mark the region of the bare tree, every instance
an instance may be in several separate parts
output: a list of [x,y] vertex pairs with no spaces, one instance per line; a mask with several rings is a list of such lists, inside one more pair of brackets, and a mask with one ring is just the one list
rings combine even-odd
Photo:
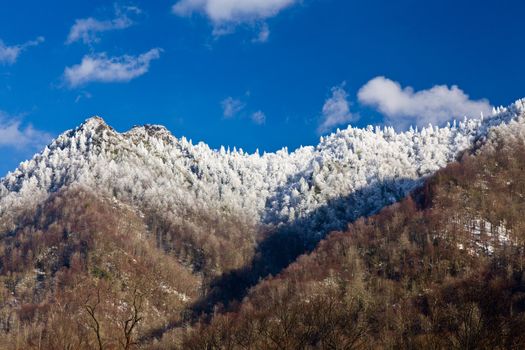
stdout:
[[97,288],[96,299],[97,300],[90,304],[91,295],[89,295],[84,305],[85,308],[90,317],[93,322],[89,326],[94,332],[96,336],[99,350],[103,350],[103,343],[101,333],[101,329],[100,322],[97,318],[96,314],[97,308],[100,304],[101,300],[100,293],[100,289]]
[[140,292],[137,288],[134,288],[133,293],[132,307],[131,312],[131,316],[122,322],[123,331],[124,335],[124,341],[119,339],[119,342],[123,349],[126,350],[130,349],[135,343],[133,340],[133,331],[137,325],[143,318],[140,314],[142,313],[143,302],[144,298],[144,293]]

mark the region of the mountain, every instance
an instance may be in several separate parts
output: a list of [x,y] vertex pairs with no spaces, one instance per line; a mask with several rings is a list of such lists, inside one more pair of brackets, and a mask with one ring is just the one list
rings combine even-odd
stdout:
[[[260,154],[248,154],[240,150],[214,150],[203,143],[194,145],[185,138],[178,139],[162,126],[145,125],[120,134],[98,117],[91,118],[76,129],[65,132],[43,150],[0,181],[0,306],[0,331],[4,333],[2,347],[45,348],[119,348],[169,346],[200,346],[185,329],[197,321],[200,311],[211,317],[223,307],[233,311],[252,286],[248,301],[264,286],[259,280],[279,273],[304,253],[312,252],[331,231],[342,230],[361,217],[375,214],[388,205],[401,200],[424,184],[434,174],[464,154],[501,140],[500,135],[519,135],[525,124],[525,100],[520,100],[506,108],[498,108],[489,118],[468,120],[443,127],[429,127],[398,133],[388,127],[348,128],[322,138],[317,146]],[[323,260],[318,268],[329,272],[331,265]],[[202,324],[202,340],[209,332]]]
[[[205,210],[209,209],[240,213],[251,223],[272,225],[291,222],[305,217],[334,199],[351,195],[360,191],[372,191],[364,196],[366,203],[346,214],[351,218],[376,209],[401,197],[414,187],[420,178],[430,174],[454,160],[457,155],[487,135],[490,127],[515,120],[523,113],[525,100],[519,100],[507,108],[499,108],[491,118],[468,120],[441,128],[431,126],[419,130],[397,133],[391,128],[370,127],[366,129],[348,128],[325,137],[316,147],[302,147],[291,153],[284,149],[275,153],[248,154],[240,150],[213,150],[203,143],[194,145],[185,138],[177,139],[164,127],[155,125],[134,128],[121,134],[111,128],[99,117],[90,118],[78,128],[62,134],[40,153],[0,181],[0,200],[4,227],[9,228],[9,219],[5,219],[6,210],[34,205],[50,194],[68,186],[80,185],[138,207],[158,207],[167,212],[180,214],[184,210]],[[383,185],[386,192],[376,192],[377,183]]]
[[215,314],[210,322],[200,321],[184,341],[182,348],[192,349],[522,349],[525,345],[525,160],[525,126],[512,125],[493,128],[487,141],[427,179],[423,186],[398,203],[385,208],[375,215],[357,220],[342,231],[330,234],[311,254],[303,255],[277,276],[266,279],[250,290],[241,303],[227,312]]

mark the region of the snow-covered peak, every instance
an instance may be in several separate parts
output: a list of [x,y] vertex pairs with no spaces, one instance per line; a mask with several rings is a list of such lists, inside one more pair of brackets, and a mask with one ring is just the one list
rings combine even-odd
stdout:
[[100,117],[92,117],[76,129],[65,132],[32,159],[21,164],[18,169],[0,180],[0,218],[4,217],[18,208],[29,207],[44,199],[50,193],[67,186],[82,185],[106,196],[111,196],[142,209],[155,208],[177,217],[184,213],[204,210],[219,213],[242,216],[254,222],[274,225],[297,222],[318,222],[305,231],[324,232],[346,221],[375,210],[398,199],[416,186],[423,177],[431,174],[451,161],[461,152],[486,136],[492,127],[516,121],[515,125],[523,125],[522,115],[525,110],[525,100],[520,100],[508,107],[495,109],[493,116],[482,119],[470,119],[442,127],[429,127],[398,133],[391,127],[348,128],[322,138],[317,146],[302,147],[291,153],[286,149],[273,153],[255,154],[250,155],[240,150],[212,149],[204,143],[194,144],[183,137],[177,139],[165,127],[157,125],[137,126],[122,134],[109,127]]
[[102,117],[96,115],[87,119],[80,125],[79,129],[88,130],[88,129],[92,130],[96,130],[101,127],[109,127]]
[[123,136],[128,137],[136,138],[137,137],[156,137],[160,139],[175,139],[171,133],[165,126],[159,125],[146,124],[142,126],[135,126],[131,129],[123,134]]

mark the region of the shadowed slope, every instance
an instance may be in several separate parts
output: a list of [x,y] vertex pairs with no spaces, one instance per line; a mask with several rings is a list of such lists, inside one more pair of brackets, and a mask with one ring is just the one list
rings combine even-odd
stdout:
[[311,254],[302,256],[280,274],[256,285],[233,313],[215,314],[209,324],[202,322],[186,339],[183,349],[345,349],[392,348],[472,349],[521,348],[525,345],[525,268],[525,176],[525,127],[516,124],[495,129],[488,141],[472,154],[465,154],[459,163],[453,163],[429,179],[423,187],[399,203],[384,209],[374,217],[358,219],[343,232],[330,234]]

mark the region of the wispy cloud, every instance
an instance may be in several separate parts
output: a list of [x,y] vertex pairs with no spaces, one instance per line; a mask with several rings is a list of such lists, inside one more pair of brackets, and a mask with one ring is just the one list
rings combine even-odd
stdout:
[[[180,0],[173,5],[172,10],[174,14],[185,17],[190,16],[195,13],[201,13],[208,17],[214,26],[213,35],[223,35],[232,32],[233,28],[242,23],[252,23],[263,22],[267,19],[275,16],[284,9],[293,5],[299,2],[299,0]],[[269,31],[266,25],[266,29],[260,32],[260,37],[263,42],[268,38]]]
[[45,41],[44,37],[40,36],[34,40],[28,41],[22,44],[14,45],[10,46],[6,45],[0,38],[0,64],[14,64],[17,60],[20,54],[25,50],[30,47],[36,46]]
[[84,56],[80,64],[65,68],[64,75],[64,79],[70,87],[75,87],[84,85],[90,82],[101,82],[105,83],[116,82],[127,82],[148,72],[151,61],[159,58],[162,51],[160,48],[155,48],[138,56],[133,56],[127,55],[115,57],[108,57],[106,53],[103,53]]
[[140,8],[133,6],[126,7],[115,7],[115,18],[105,20],[101,20],[91,17],[76,20],[74,24],[71,28],[65,44],[70,44],[81,40],[84,44],[89,44],[97,42],[100,40],[99,35],[100,33],[109,31],[125,29],[134,24],[133,20],[128,16],[131,14],[139,14],[142,12]]
[[0,111],[0,147],[7,147],[19,150],[40,148],[51,140],[51,135],[46,132],[35,129],[31,124],[23,125],[20,117],[12,116],[5,112]]
[[266,120],[266,114],[259,110],[252,114],[251,117],[252,122],[253,122],[258,125],[262,125],[265,124]]
[[[232,119],[236,118],[243,119],[248,119],[257,125],[261,125],[265,124],[266,120],[266,115],[260,109],[254,112],[249,110],[245,112],[247,105],[243,100],[231,97],[228,97],[221,102],[222,112],[225,119]],[[246,98],[250,97],[250,93],[248,90],[245,95]]]
[[77,96],[75,99],[75,103],[77,103],[82,100],[84,99],[87,100],[92,98],[92,94],[90,92],[86,91],[81,91]]
[[331,89],[331,95],[325,102],[323,106],[320,122],[317,130],[319,134],[326,132],[337,126],[347,124],[352,121],[356,121],[358,117],[350,111],[350,103],[348,99],[348,94],[344,88],[345,84],[343,83],[342,85],[336,86]]
[[226,118],[231,118],[233,117],[243,109],[244,109],[245,105],[241,100],[233,98],[234,97],[228,97],[222,101],[221,104],[223,111],[223,116]]
[[261,26],[259,31],[256,37],[252,39],[252,42],[263,43],[267,42],[269,38],[270,34],[270,30],[268,25],[265,23],[264,22]]
[[443,85],[437,85],[427,90],[416,91],[411,87],[402,88],[399,83],[383,77],[376,77],[364,85],[358,92],[358,98],[361,104],[374,107],[384,115],[386,119],[397,127],[404,128],[410,125],[425,125],[429,123],[439,125],[453,118],[470,117],[478,117],[482,113],[489,116],[492,112],[492,107],[487,99],[471,100],[467,94],[457,86],[450,87]]

